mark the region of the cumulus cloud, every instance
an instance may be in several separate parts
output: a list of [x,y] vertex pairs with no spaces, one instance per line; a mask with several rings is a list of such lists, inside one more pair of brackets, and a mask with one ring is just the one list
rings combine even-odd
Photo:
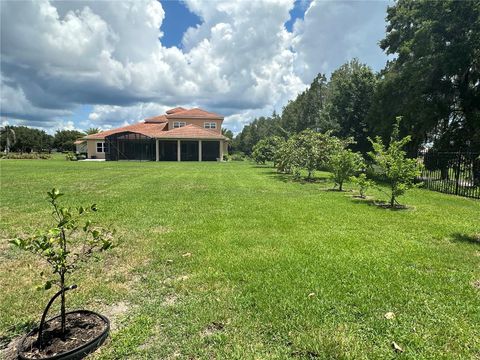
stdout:
[[[367,15],[368,11],[359,12],[358,6],[347,3],[311,3],[303,20],[298,20],[292,33],[286,31],[284,24],[290,17],[289,12],[293,7],[293,0],[245,1],[212,1],[186,0],[185,5],[202,19],[202,24],[187,30],[183,38],[183,48],[161,46],[162,34],[160,30],[165,14],[160,3],[155,0],[123,1],[64,1],[33,0],[19,2],[1,1],[1,110],[3,114],[35,126],[70,126],[66,119],[82,104],[94,105],[90,117],[81,121],[81,126],[111,127],[161,113],[173,106],[199,106],[227,115],[226,125],[237,130],[254,115],[266,115],[274,109],[278,111],[311,81],[317,71],[328,71],[350,57],[372,50],[377,44],[364,45],[377,30],[366,17],[354,18],[355,13]],[[334,23],[338,17],[344,34],[337,39],[338,25]]]
[[294,35],[293,48],[297,55],[295,63],[295,71],[304,81],[309,82],[320,72],[327,75],[344,63],[355,57],[371,66],[376,70],[383,68],[387,59],[378,45],[379,40],[383,38],[385,31],[385,19],[387,6],[391,5],[391,1],[323,1],[313,0],[305,13],[303,20],[297,20],[294,26]]

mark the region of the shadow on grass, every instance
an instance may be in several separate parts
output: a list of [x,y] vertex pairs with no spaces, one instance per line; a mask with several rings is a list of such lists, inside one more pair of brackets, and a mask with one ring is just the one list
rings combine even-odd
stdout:
[[400,211],[413,210],[414,208],[409,206],[403,205],[396,205],[393,207],[390,206],[390,204],[384,201],[379,201],[368,197],[366,198],[362,198],[358,196],[352,196],[352,200],[354,203],[361,204],[365,204],[379,208],[392,211]]
[[453,241],[458,242],[468,243],[480,246],[480,234],[471,234],[457,233],[453,233],[452,236]]
[[[294,175],[288,174],[280,173],[273,169],[272,170],[264,172],[262,173],[278,181],[280,181],[286,183],[312,184],[319,183],[325,183],[329,181],[331,179],[328,177],[316,177],[308,179],[309,178],[303,177],[296,179],[292,176]],[[258,167],[266,169],[269,167],[265,167],[260,166]]]

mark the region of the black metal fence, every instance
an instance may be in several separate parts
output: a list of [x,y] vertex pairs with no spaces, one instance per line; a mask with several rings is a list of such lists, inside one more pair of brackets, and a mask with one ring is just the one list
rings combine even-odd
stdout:
[[445,193],[480,199],[480,153],[456,152],[439,152],[428,150],[419,153],[419,158],[424,166],[422,173],[418,180],[423,182],[425,188]]

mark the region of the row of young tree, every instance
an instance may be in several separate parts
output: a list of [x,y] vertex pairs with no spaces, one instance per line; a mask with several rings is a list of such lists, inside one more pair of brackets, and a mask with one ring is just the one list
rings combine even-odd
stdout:
[[91,134],[100,132],[99,128],[90,128],[85,133],[75,130],[59,130],[52,136],[41,130],[24,126],[12,126],[6,125],[0,129],[0,151],[9,152],[27,153],[34,152],[49,152],[53,149],[60,151],[75,151],[75,146],[74,142],[87,134]]
[[[323,133],[308,129],[293,135],[287,139],[277,136],[268,137],[259,141],[253,148],[252,157],[260,165],[271,161],[280,173],[292,174],[295,179],[301,178],[302,171],[306,173],[306,179],[311,180],[316,170],[326,170],[331,172],[335,186],[342,192],[344,183],[349,180],[357,184],[360,190],[360,196],[365,198],[365,192],[367,188],[374,185],[374,180],[367,177],[367,173],[374,174],[375,178],[380,178],[388,184],[389,206],[393,208],[399,205],[397,198],[411,188],[416,186],[415,179],[420,175],[421,165],[417,159],[408,158],[404,148],[411,140],[411,136],[400,137],[401,116],[397,118],[387,146],[379,136],[374,139],[368,138],[373,150],[368,153],[368,159],[364,158],[360,152],[356,152],[349,148],[354,144],[353,138],[340,138],[332,135],[331,131]],[[366,171],[369,166],[371,171]],[[383,191],[383,187],[378,188]]]
[[343,65],[333,72],[328,80],[325,75],[319,74],[305,91],[284,107],[282,113],[255,119],[239,133],[233,142],[234,151],[240,151],[250,155],[255,144],[262,139],[270,136],[289,137],[306,129],[321,132],[331,131],[333,135],[344,138],[351,137],[356,141],[350,148],[365,155],[373,148],[367,137],[381,136],[386,142],[396,116],[400,114],[404,117],[399,130],[402,136],[410,135],[411,139],[406,148],[408,154],[413,157],[426,143],[438,151],[463,151],[480,152],[480,6],[478,1],[466,1],[462,2],[450,0],[435,2],[424,0],[400,0],[388,9],[386,18],[388,23],[385,37],[380,43],[380,47],[388,54],[394,56],[380,73],[374,73],[371,68],[355,59]]

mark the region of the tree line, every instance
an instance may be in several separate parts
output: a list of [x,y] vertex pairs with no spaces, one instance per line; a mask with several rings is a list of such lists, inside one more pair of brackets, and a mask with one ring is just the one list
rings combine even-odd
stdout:
[[480,1],[448,1],[441,2],[401,0],[387,10],[387,25],[385,38],[380,42],[380,47],[388,54],[394,56],[379,73],[374,73],[369,66],[354,59],[342,65],[332,73],[328,80],[324,74],[319,74],[306,90],[285,106],[281,114],[274,113],[270,116],[256,118],[239,133],[232,142],[233,150],[251,155],[255,144],[262,139],[273,136],[286,139],[307,129],[323,133],[328,132],[341,138],[351,137],[354,141],[348,148],[366,154],[374,148],[368,138],[378,136],[388,143],[390,132],[397,116],[402,116],[399,132],[402,136],[410,135],[411,141],[405,146],[408,156],[415,156],[420,148],[427,146],[437,151],[463,151],[480,152]]
[[59,130],[53,135],[48,134],[43,130],[22,126],[14,126],[6,125],[1,128],[0,139],[0,148],[2,151],[23,153],[38,152],[50,152],[54,149],[61,152],[70,151],[75,151],[75,141],[89,134],[94,134],[101,131],[97,128],[91,128],[84,132],[73,130]]

